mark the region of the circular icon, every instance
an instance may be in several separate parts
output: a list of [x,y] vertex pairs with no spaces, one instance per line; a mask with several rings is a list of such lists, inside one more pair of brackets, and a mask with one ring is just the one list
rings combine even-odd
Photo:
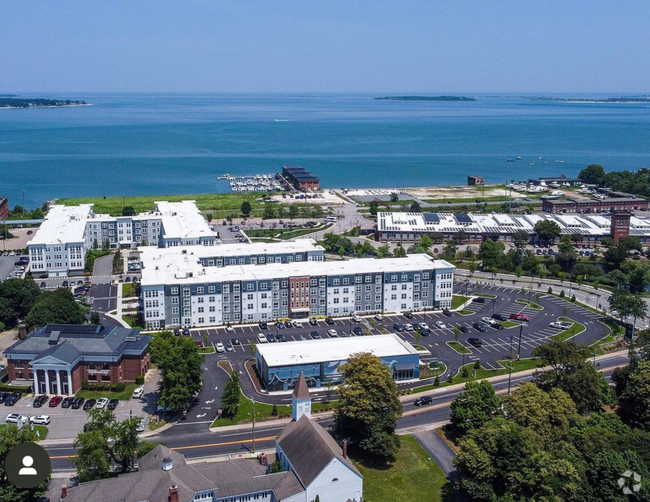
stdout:
[[33,488],[39,485],[49,477],[51,470],[51,463],[48,453],[39,444],[29,442],[19,444],[13,447],[6,456],[5,464],[5,468],[7,475],[13,484],[20,488]]

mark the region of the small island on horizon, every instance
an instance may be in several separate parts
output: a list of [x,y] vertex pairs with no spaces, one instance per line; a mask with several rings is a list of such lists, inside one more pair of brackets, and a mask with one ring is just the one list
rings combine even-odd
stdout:
[[377,97],[373,99],[380,100],[409,101],[461,101],[465,102],[472,101],[476,101],[476,99],[474,98],[462,96],[449,96],[445,95],[441,96],[425,96],[414,95],[410,96],[395,96]]
[[88,104],[87,102],[79,100],[65,100],[36,98],[25,98],[15,95],[0,95],[0,108],[30,108],[53,107],[83,106]]
[[626,103],[650,103],[650,96],[625,96],[623,97],[593,98],[571,98],[549,97],[534,97],[524,98],[534,101],[553,101],[558,102],[581,103],[601,103],[605,104]]

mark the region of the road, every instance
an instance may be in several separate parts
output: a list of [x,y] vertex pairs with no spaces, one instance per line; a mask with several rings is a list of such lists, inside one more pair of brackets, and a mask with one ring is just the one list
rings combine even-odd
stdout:
[[[157,436],[147,438],[153,441],[163,441],[171,448],[181,452],[189,459],[194,459],[211,456],[244,453],[252,448],[252,424],[246,424],[235,430],[230,429],[222,432],[209,432],[204,424],[181,422]],[[433,428],[431,424],[439,424],[448,421],[450,412],[450,403],[462,390],[461,385],[447,388],[441,388],[422,395],[431,395],[434,399],[433,404],[422,408],[415,407],[410,403],[404,404],[404,415],[398,420],[398,433],[412,433]],[[71,457],[75,452],[70,442],[46,447],[51,458],[53,470],[58,471],[73,469]],[[266,422],[257,427],[255,445],[256,451],[274,447],[274,438],[284,427]],[[608,379],[616,367],[627,364],[628,360],[627,355],[619,353],[601,357],[600,362],[601,370]],[[493,380],[493,386],[499,395],[507,394],[509,384],[507,375]],[[514,374],[509,385],[513,387],[522,382],[531,380],[532,376]],[[315,418],[324,427],[329,427],[332,423],[332,417],[321,419]]]

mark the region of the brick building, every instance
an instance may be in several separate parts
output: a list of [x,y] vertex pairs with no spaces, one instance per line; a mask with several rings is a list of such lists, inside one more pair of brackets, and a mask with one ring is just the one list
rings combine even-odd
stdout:
[[20,340],[4,352],[7,358],[9,382],[32,384],[36,392],[41,394],[72,395],[81,389],[83,381],[87,381],[91,384],[111,384],[133,382],[138,375],[144,375],[150,365],[150,356],[147,352],[150,336],[140,335],[139,330],[97,325],[59,325],[51,324],[39,328],[28,334],[21,326]]
[[8,216],[9,209],[8,200],[6,197],[0,197],[0,220],[5,220]]
[[617,245],[620,239],[624,237],[628,237],[630,233],[631,212],[623,210],[612,213],[611,218],[611,236]]
[[622,198],[589,199],[543,200],[542,207],[543,211],[549,213],[577,213],[581,214],[590,213],[608,213],[616,211],[625,210],[629,211],[634,210],[640,210],[645,211],[648,207],[648,201],[642,198],[626,197]]
[[288,181],[296,190],[303,191],[315,191],[319,190],[319,179],[301,166],[283,166],[282,173],[282,177]]

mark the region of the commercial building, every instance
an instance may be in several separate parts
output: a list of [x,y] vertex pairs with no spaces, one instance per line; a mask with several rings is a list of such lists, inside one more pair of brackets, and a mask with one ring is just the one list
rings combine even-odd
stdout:
[[378,259],[370,258],[325,262],[319,253],[308,253],[306,262],[303,253],[296,253],[294,261],[262,263],[258,259],[257,264],[230,265],[226,267],[206,266],[203,260],[184,249],[179,249],[177,253],[151,248],[143,251],[141,287],[145,321],[148,329],[181,326],[207,326],[227,323],[253,322],[290,317],[297,318],[319,315],[341,316],[356,313],[387,312],[451,307],[454,266],[443,260],[434,260],[427,255],[417,254],[401,258]]
[[470,176],[467,177],[467,184],[470,186],[483,186],[485,185],[485,181],[484,177],[470,175]]
[[141,245],[167,247],[194,245],[212,246],[218,242],[217,234],[212,230],[198,209],[194,201],[168,202],[155,202],[156,209],[139,215],[114,217],[109,215],[95,213],[93,204],[84,204],[77,206],[52,205],[43,222],[28,245],[31,272],[36,275],[63,276],[83,273],[87,251],[93,249],[108,249],[133,248]]
[[616,211],[626,210],[628,211],[637,210],[646,211],[648,208],[648,202],[646,199],[634,197],[614,197],[597,199],[570,198],[563,200],[553,200],[545,199],[542,203],[542,209],[544,212],[558,214],[573,213],[585,214],[594,213],[610,213]]
[[[533,243],[536,239],[534,228],[536,222],[546,220],[555,222],[560,226],[561,234],[572,235],[572,239],[579,245],[591,245],[601,242],[603,238],[612,237],[612,215],[602,214],[535,214],[529,215],[466,213],[424,213],[380,212],[377,216],[377,225],[375,230],[376,240],[383,242],[417,242],[424,234],[434,239],[434,244],[455,239],[464,243],[479,243],[487,239],[511,243],[513,234],[523,231],[529,234]],[[633,215],[629,214],[629,235],[638,236],[643,244],[650,244],[650,216]]]
[[301,166],[283,166],[282,172],[282,176],[294,189],[301,191],[314,191],[319,190],[319,179]]
[[[160,445],[138,460],[138,471],[111,478],[84,483],[70,487],[64,485],[58,498],[67,502],[197,502],[244,502],[248,501],[269,502],[361,502],[363,498],[363,477],[347,456],[347,446],[340,447],[325,429],[311,419],[310,414],[303,411],[311,408],[308,392],[306,398],[300,400],[300,411],[297,410],[297,396],[293,398],[293,421],[287,425],[275,440],[275,453],[260,453],[258,462],[243,458],[213,462],[205,461],[188,464],[181,453]],[[271,472],[270,467],[277,459],[284,469],[280,472]],[[52,493],[49,499],[54,500],[56,495]]]
[[8,199],[5,197],[0,197],[0,220],[3,220],[7,219],[9,211]]
[[150,358],[147,352],[150,336],[140,335],[139,330],[97,325],[63,325],[49,324],[26,334],[22,325],[20,335],[21,339],[5,351],[10,381],[27,385],[32,384],[35,392],[43,394],[72,395],[80,390],[85,380],[90,384],[112,384],[135,381],[136,376],[145,374],[150,364]]
[[339,383],[342,379],[338,368],[354,354],[367,351],[380,358],[383,364],[389,367],[396,381],[410,380],[419,378],[419,355],[416,349],[395,334],[388,334],[369,337],[364,336],[358,337],[332,338],[271,344],[256,344],[257,370],[267,390],[272,391],[293,389],[302,373],[310,387],[320,387],[328,382]]

